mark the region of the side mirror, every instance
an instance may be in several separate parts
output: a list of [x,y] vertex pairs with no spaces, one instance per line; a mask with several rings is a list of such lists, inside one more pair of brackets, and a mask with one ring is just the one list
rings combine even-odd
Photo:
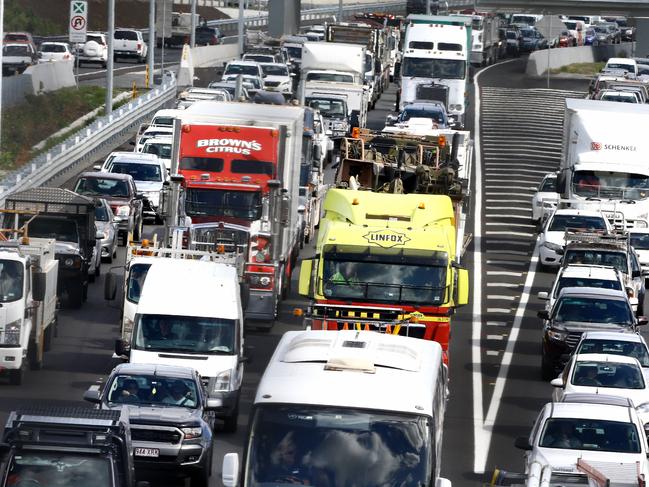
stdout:
[[322,155],[322,150],[320,145],[314,145],[313,150],[313,157],[315,161],[319,161],[321,159]]
[[397,121],[398,117],[394,115],[388,115],[386,118],[386,125],[391,126],[395,125]]
[[124,356],[128,357],[130,353],[130,346],[125,340],[120,338],[115,340],[115,354],[118,356],[122,357]]
[[538,292],[537,295],[538,299],[543,300],[549,300],[549,296],[548,292]]
[[529,437],[517,437],[515,441],[514,446],[519,449],[523,450],[530,451],[532,450],[532,446],[529,441]]
[[537,317],[543,320],[549,320],[550,318],[548,310],[541,310],[537,312]]
[[98,404],[101,402],[100,391],[99,385],[92,385],[89,389],[85,391],[83,395],[83,399],[91,403]]
[[224,405],[222,399],[218,398],[208,398],[206,402],[205,410],[215,410],[220,408]]
[[44,301],[46,292],[46,274],[42,272],[38,272],[33,274],[32,279],[32,298],[36,301]]
[[98,164],[97,165],[93,165],[93,170],[96,171],[100,171],[102,166]]
[[463,268],[457,268],[457,301],[456,306],[462,306],[468,304],[469,300],[469,285],[470,287],[469,279],[468,270]]
[[117,286],[117,277],[114,273],[110,272],[105,276],[104,291],[104,299],[110,301],[115,300],[116,296]]
[[333,136],[333,132],[330,130],[326,130],[325,133],[326,136],[331,137]]
[[301,261],[299,281],[299,287],[298,291],[300,295],[312,297],[311,286],[311,278],[312,270],[315,259],[306,259]]
[[565,385],[562,378],[560,377],[558,377],[554,379],[549,383],[554,387],[561,388],[563,388],[565,387]]
[[289,72],[289,76],[293,78],[296,77],[296,73],[291,72],[290,74]]
[[648,318],[645,316],[640,316],[639,318],[638,316],[638,321],[637,325],[640,326],[644,326],[648,324],[649,322],[649,318]]
[[222,482],[225,487],[235,487],[238,485],[239,469],[239,457],[237,453],[228,453],[223,457],[222,472]]

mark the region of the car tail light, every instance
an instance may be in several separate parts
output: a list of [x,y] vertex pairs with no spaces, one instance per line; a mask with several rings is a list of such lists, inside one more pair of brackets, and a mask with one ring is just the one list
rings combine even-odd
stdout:
[[137,48],[139,51],[142,47],[142,45],[139,41],[137,44]]
[[245,278],[251,289],[266,290],[272,290],[274,287],[274,267],[270,266],[262,266],[249,264],[246,267]]

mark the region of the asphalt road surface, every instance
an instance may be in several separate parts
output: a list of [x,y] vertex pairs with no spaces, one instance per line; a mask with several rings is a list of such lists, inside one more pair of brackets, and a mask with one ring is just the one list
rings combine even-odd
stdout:
[[[523,77],[524,60],[516,60],[487,68],[477,75],[473,88],[480,87],[479,100],[472,95],[467,128],[473,130],[474,111],[479,103],[480,148],[472,188],[472,215],[467,228],[475,237],[464,259],[475,282],[471,303],[453,318],[450,358],[451,394],[446,419],[442,473],[458,487],[480,485],[484,474],[497,466],[510,470],[522,469],[522,454],[513,447],[514,437],[526,434],[537,412],[550,397],[551,387],[540,379],[540,326],[535,314],[542,304],[534,297],[537,291],[549,288],[553,275],[535,272],[535,230],[529,222],[531,196],[542,175],[558,164],[563,98],[578,95],[587,89],[586,81],[553,80],[550,91],[544,89],[546,80],[530,80]],[[103,276],[110,271],[121,274],[125,250],[121,248],[114,266],[102,265],[102,276],[90,288],[88,301],[81,310],[59,310],[59,332],[45,358],[45,369],[29,373],[23,386],[0,385],[0,422],[10,410],[27,405],[79,405],[84,391],[97,380],[107,375],[115,364],[111,358],[114,340],[119,336],[117,304],[108,304],[103,299]],[[270,332],[247,330],[246,339],[253,362],[247,365],[243,388],[238,432],[234,434],[216,433],[212,485],[220,485],[221,464],[224,453],[242,450],[250,408],[258,382],[280,336],[286,331],[302,328],[291,310],[306,303],[293,292],[283,303],[279,318]],[[386,116],[394,109],[394,91],[391,87],[369,115],[370,128],[381,129]],[[301,254],[308,257],[314,249],[307,245]],[[296,280],[300,272],[295,269],[292,290],[297,289]],[[473,215],[478,215],[478,226],[474,224]],[[147,225],[146,232],[159,230]]]

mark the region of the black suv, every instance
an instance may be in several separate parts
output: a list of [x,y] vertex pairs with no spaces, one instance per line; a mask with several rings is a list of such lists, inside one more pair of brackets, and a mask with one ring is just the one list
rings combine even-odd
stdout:
[[549,380],[555,378],[562,370],[569,356],[579,342],[584,331],[616,331],[635,330],[637,326],[646,324],[648,319],[642,316],[636,319],[625,291],[608,289],[581,287],[567,287],[562,290],[550,311],[544,310],[538,312],[538,317],[544,320],[542,343],[542,379]]
[[208,487],[212,465],[212,433],[213,419],[199,374],[193,368],[155,364],[136,364],[127,363],[117,365],[104,385],[92,385],[83,396],[85,400],[97,404],[100,409],[111,410],[128,409],[129,414],[136,473],[142,475],[159,474],[191,478],[191,487]]

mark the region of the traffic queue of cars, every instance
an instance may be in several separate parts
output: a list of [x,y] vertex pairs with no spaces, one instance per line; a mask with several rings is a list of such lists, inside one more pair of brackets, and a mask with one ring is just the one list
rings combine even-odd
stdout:
[[[628,131],[628,122],[646,123],[649,113],[643,102],[628,105],[600,96],[607,88],[634,96],[644,93],[644,84],[633,74],[638,65],[633,59],[611,58],[603,71],[594,81],[589,99],[565,99],[564,146],[560,170],[545,176],[532,200],[532,218],[539,226],[539,263],[542,270],[557,272],[552,287],[537,294],[546,306],[537,313],[542,325],[541,344],[541,376],[554,387],[552,401],[541,410],[529,436],[516,439],[516,446],[525,451],[525,471],[529,479],[550,478],[557,482],[584,476],[584,472],[596,471],[614,486],[628,478],[630,485],[640,485],[637,479],[648,476],[647,445],[649,398],[647,386],[647,345],[639,332],[648,321],[644,314],[646,268],[646,257],[640,257],[647,247],[648,224],[649,170],[640,155],[644,152],[640,138]],[[623,167],[618,164],[621,157],[626,161]]]

